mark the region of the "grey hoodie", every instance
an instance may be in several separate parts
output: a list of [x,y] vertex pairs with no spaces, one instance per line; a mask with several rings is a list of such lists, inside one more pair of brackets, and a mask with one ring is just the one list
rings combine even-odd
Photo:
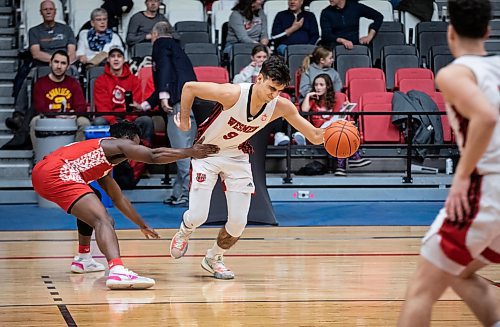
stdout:
[[340,92],[343,84],[341,79],[338,73],[334,68],[329,67],[322,68],[313,62],[309,67],[309,68],[306,72],[302,73],[300,83],[299,89],[300,95],[300,103],[304,99],[307,93],[311,92],[313,86],[312,83],[314,80],[314,78],[320,74],[328,74],[331,78],[333,83],[333,87],[335,92]]

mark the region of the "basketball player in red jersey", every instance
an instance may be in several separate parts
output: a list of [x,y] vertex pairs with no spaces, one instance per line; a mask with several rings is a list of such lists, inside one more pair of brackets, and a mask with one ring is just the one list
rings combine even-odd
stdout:
[[189,208],[184,214],[180,229],[173,238],[171,244],[171,257],[180,258],[185,254],[188,246],[188,240],[194,230],[205,222],[208,216],[211,194],[218,177],[222,179],[226,192],[228,211],[228,221],[220,231],[217,239],[212,248],[208,250],[202,262],[202,267],[219,279],[233,279],[235,274],[224,265],[223,253],[236,243],[245,228],[252,194],[255,189],[248,155],[252,150],[247,140],[253,135],[273,120],[283,117],[315,145],[323,143],[324,130],[313,126],[301,116],[293,103],[278,95],[289,84],[289,69],[279,57],[270,57],[263,65],[255,83],[231,84],[223,84],[196,82],[185,83],[181,98],[181,110],[175,121],[181,130],[188,131],[190,111],[195,97],[218,102],[212,115],[198,127],[198,140],[202,143],[216,144],[221,149],[217,155],[192,160],[192,177],[189,198]]
[[139,137],[140,131],[134,123],[122,122],[111,126],[110,133],[113,137],[89,140],[71,144],[60,148],[48,155],[35,166],[32,173],[32,181],[34,189],[40,196],[57,204],[64,210],[95,229],[95,235],[98,246],[108,261],[110,271],[106,283],[107,287],[111,289],[120,289],[124,288],[141,289],[152,287],[156,282],[152,279],[140,276],[124,267],[121,260],[117,237],[113,227],[114,223],[97,196],[87,184],[97,179],[100,185],[111,198],[116,206],[123,214],[140,227],[141,231],[146,237],[159,238],[158,234],[146,225],[109,173],[114,166],[127,159],[154,164],[163,164],[173,162],[179,159],[193,157],[199,159],[218,152],[218,146],[195,144],[192,148],[182,149],[158,148],[152,149],[139,145]]
[[449,48],[456,60],[438,72],[436,81],[446,101],[448,117],[456,136],[461,155],[444,208],[440,211],[422,242],[418,267],[408,286],[405,302],[399,320],[399,326],[429,326],[433,305],[448,287],[452,288],[464,301],[484,326],[500,327],[500,308],[495,287],[476,274],[478,270],[491,263],[500,263],[500,112],[500,56],[487,54],[484,43],[488,36],[492,8],[489,0],[448,0],[450,19],[447,36]]

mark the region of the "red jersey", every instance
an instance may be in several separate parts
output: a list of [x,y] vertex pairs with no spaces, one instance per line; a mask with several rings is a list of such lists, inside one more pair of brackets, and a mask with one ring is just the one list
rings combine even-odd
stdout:
[[58,149],[46,156],[39,162],[35,166],[32,173],[32,183],[35,190],[39,195],[47,199],[56,203],[69,213],[74,203],[84,195],[93,192],[87,184],[103,177],[107,175],[114,165],[109,162],[106,157],[101,144],[102,139],[92,139],[86,141],[73,143]]
[[87,112],[87,104],[81,87],[78,81],[72,77],[66,75],[62,82],[55,82],[49,78],[49,74],[37,80],[34,86],[33,95],[33,106],[38,113],[51,112]]

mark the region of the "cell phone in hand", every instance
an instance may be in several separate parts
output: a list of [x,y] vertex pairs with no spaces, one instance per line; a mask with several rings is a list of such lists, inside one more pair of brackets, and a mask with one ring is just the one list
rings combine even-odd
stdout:
[[125,99],[126,111],[128,112],[132,112],[133,110],[133,96],[131,91],[126,91],[125,94]]

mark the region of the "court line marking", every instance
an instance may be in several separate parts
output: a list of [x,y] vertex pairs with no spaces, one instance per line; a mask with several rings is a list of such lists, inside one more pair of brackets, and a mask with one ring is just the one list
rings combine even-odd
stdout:
[[[42,275],[41,278],[44,284],[49,286],[47,286],[47,288],[54,302],[58,302],[61,303],[64,301],[63,300],[60,296],[60,294],[54,285],[54,284],[50,276],[46,275]],[[65,304],[56,304],[60,312],[68,327],[78,327],[71,314],[67,308]]]
[[[404,302],[406,299],[355,299],[357,300],[349,299],[312,299],[308,300],[239,300],[217,301],[169,301],[147,302],[131,302],[127,304],[140,304],[144,305],[153,304],[158,304],[162,305],[169,304],[220,304],[243,303],[317,303],[326,302],[330,303],[337,302],[341,303],[360,302]],[[21,307],[51,307],[56,304],[27,304],[23,305],[19,304],[11,305],[0,305],[0,308]],[[89,306],[102,305],[109,306],[113,302],[97,302],[95,303],[66,303],[66,306]],[[463,302],[460,298],[455,300],[439,300],[439,302]]]
[[[366,257],[397,256],[418,256],[420,253],[294,253],[273,253],[269,254],[225,254],[224,257]],[[13,256],[9,257],[0,257],[0,260],[14,260],[57,259],[66,259],[73,258],[73,256],[20,256],[18,257]],[[152,254],[153,255],[122,255],[121,258],[165,258],[163,257],[171,258],[170,254],[160,254],[156,255]],[[200,258],[205,256],[205,254],[193,254],[189,255],[184,255],[183,257]],[[92,256],[95,258],[104,258],[104,256]]]

